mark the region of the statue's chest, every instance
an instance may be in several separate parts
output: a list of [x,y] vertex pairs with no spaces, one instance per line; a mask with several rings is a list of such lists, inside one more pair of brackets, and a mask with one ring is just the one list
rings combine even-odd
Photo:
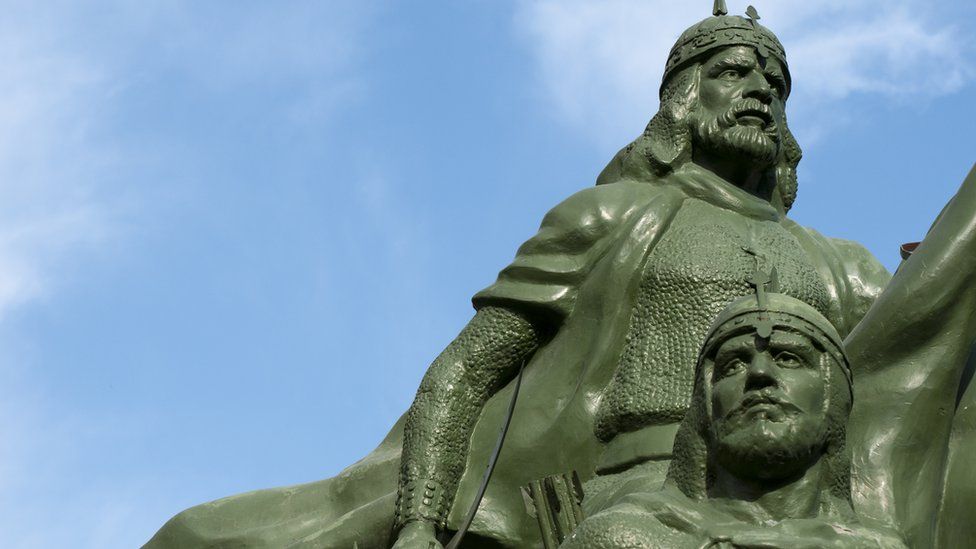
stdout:
[[652,424],[674,423],[682,418],[689,402],[696,358],[708,328],[720,312],[732,301],[755,291],[749,282],[757,271],[776,272],[779,291],[804,301],[827,315],[829,295],[827,286],[793,235],[777,222],[756,220],[697,200],[687,200],[650,254],[641,273],[627,334],[618,367],[598,410],[596,432],[601,439],[609,440],[617,434]]
[[680,309],[694,307],[699,312],[715,316],[729,301],[753,291],[748,281],[757,269],[777,272],[779,291],[802,300],[826,314],[828,310],[828,292],[824,282],[795,237],[778,222],[758,220],[696,200],[689,200],[677,214],[671,225],[651,254],[642,273],[638,302],[671,303]]

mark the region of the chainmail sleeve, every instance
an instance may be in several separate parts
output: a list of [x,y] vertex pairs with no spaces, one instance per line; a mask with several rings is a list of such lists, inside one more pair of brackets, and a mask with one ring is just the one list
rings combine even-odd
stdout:
[[414,520],[426,520],[443,530],[465,465],[469,441],[478,417],[486,401],[515,375],[521,362],[532,354],[542,342],[541,334],[527,318],[505,308],[489,306],[481,309],[462,331],[431,365],[421,383],[414,401],[407,414],[400,481],[396,509],[396,528]]
[[580,287],[616,239],[632,213],[646,211],[648,203],[661,194],[644,183],[617,183],[588,188],[574,194],[546,213],[538,232],[521,246],[512,263],[502,270],[496,282],[473,297],[473,305],[479,312],[429,368],[407,415],[396,517],[396,527],[421,519],[443,529],[467,460],[470,438],[486,401],[516,375],[519,365],[561,328],[563,321],[572,313]]

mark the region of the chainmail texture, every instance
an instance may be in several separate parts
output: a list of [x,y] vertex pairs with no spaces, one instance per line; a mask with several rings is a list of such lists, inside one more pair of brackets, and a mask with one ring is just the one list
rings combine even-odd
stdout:
[[465,464],[470,435],[486,401],[516,374],[520,363],[537,349],[543,337],[527,318],[503,308],[487,306],[482,308],[462,331],[431,365],[421,383],[414,401],[408,412],[404,432],[404,448],[401,466],[400,492],[408,491],[414,484],[435,486],[437,493],[428,498],[435,503],[431,509],[398,505],[398,526],[415,519],[428,520],[442,526],[453,501]]
[[650,424],[668,424],[680,421],[689,405],[698,351],[714,318],[734,299],[753,292],[747,280],[757,268],[757,260],[765,269],[776,268],[782,292],[802,300],[827,316],[828,298],[826,286],[795,238],[780,223],[756,220],[695,200],[689,200],[651,254],[643,271],[625,345],[617,369],[597,412],[596,435],[606,442],[619,433],[631,431]]

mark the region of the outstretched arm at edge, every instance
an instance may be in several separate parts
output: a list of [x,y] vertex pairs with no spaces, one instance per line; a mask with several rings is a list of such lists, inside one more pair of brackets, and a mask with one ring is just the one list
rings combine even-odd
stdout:
[[853,453],[855,501],[866,515],[898,522],[913,546],[928,547],[945,467],[949,433],[960,379],[976,335],[976,168],[973,169],[913,255],[903,263],[882,295],[846,341],[854,373],[855,400],[848,437]]

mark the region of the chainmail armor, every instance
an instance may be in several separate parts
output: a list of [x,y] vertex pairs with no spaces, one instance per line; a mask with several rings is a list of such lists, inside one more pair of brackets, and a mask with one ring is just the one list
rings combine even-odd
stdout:
[[697,354],[714,318],[734,299],[753,292],[746,279],[757,269],[757,258],[778,272],[781,291],[808,303],[826,316],[828,307],[828,295],[826,285],[808,259],[795,238],[780,223],[756,220],[692,199],[684,206],[651,254],[643,272],[624,349],[614,376],[597,411],[596,435],[607,442],[619,433],[635,430],[650,424],[668,424],[680,421],[689,406]]
[[424,377],[408,414],[404,430],[404,444],[397,504],[396,528],[414,520],[427,520],[443,531],[465,464],[469,442],[475,424],[484,405],[491,396],[513,377],[522,361],[537,349],[542,339],[539,333],[525,317],[503,308],[487,306],[481,309],[463,330],[432,364]]

